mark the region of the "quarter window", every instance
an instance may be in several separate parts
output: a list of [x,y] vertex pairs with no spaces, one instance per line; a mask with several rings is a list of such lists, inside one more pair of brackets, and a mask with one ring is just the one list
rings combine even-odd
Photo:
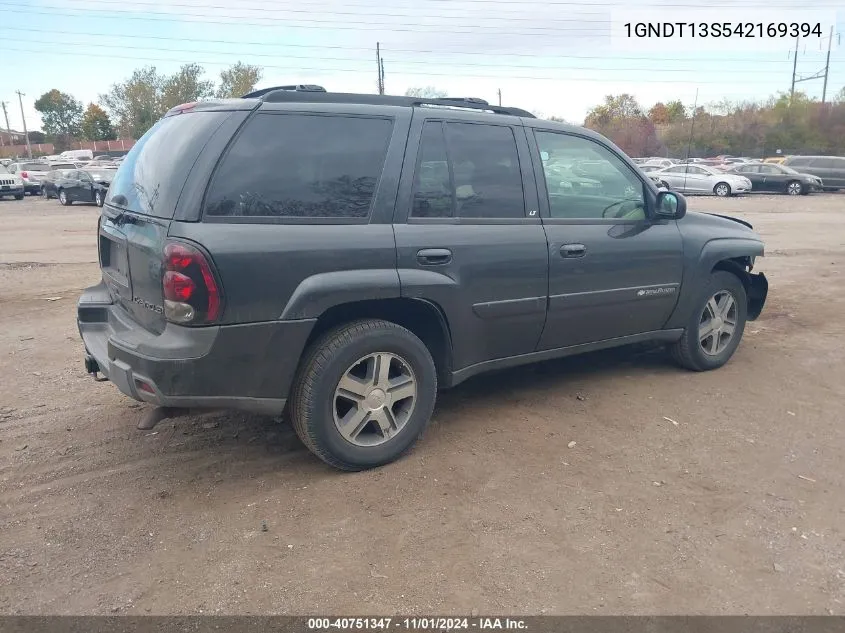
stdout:
[[645,219],[645,205],[642,182],[630,167],[611,151],[592,140],[568,134],[537,131],[536,136],[541,156],[549,200],[551,218],[618,219]]
[[206,213],[213,216],[303,218],[367,218],[369,213],[385,160],[393,125],[388,119],[341,116],[259,114],[248,123],[216,170],[207,198]]

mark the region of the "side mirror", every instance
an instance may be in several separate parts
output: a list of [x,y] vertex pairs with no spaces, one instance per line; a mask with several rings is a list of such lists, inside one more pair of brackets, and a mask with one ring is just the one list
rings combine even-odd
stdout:
[[656,216],[663,218],[680,219],[684,217],[687,209],[687,205],[685,197],[677,192],[663,190],[658,192],[656,200]]

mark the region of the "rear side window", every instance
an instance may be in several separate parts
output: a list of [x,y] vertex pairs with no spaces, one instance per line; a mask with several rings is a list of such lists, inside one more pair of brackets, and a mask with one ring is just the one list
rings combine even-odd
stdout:
[[445,123],[445,141],[442,122],[430,121],[423,128],[415,178],[411,217],[448,218],[452,217],[509,219],[525,217],[524,194],[516,142],[512,129],[508,127],[482,124]]
[[828,158],[818,158],[813,160],[811,164],[812,167],[829,168],[833,169],[838,168],[845,168],[845,160],[834,157]]
[[789,158],[785,163],[786,165],[791,166],[807,166],[811,163],[809,158],[796,157],[794,158]]
[[206,111],[181,114],[164,118],[155,124],[130,150],[110,185],[107,203],[136,213],[169,219],[173,217],[177,201],[190,171],[211,136],[231,113]]
[[382,172],[393,127],[391,119],[348,116],[327,116],[304,114],[268,114],[258,113],[246,126],[216,169],[206,200],[205,212],[212,216],[295,218],[364,219],[368,217],[379,179]]

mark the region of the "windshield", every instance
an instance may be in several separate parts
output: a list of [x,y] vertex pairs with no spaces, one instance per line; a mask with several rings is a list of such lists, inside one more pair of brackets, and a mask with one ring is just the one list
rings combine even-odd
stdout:
[[782,165],[771,165],[783,173],[794,174],[798,174],[800,173],[796,170],[790,167]]
[[10,173],[6,167],[4,165],[0,164],[0,173],[8,174]]

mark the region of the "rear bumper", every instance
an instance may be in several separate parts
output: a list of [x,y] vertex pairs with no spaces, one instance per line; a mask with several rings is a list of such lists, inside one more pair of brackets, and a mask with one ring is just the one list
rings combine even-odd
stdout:
[[168,324],[160,335],[141,328],[121,307],[112,304],[106,287],[102,284],[85,290],[78,303],[77,323],[85,346],[86,371],[98,370],[123,393],[136,400],[169,407],[238,409],[268,414],[279,414],[284,407],[299,359],[315,320],[283,321],[238,325],[191,328]]
[[41,193],[41,182],[24,182],[24,189],[26,193]]

